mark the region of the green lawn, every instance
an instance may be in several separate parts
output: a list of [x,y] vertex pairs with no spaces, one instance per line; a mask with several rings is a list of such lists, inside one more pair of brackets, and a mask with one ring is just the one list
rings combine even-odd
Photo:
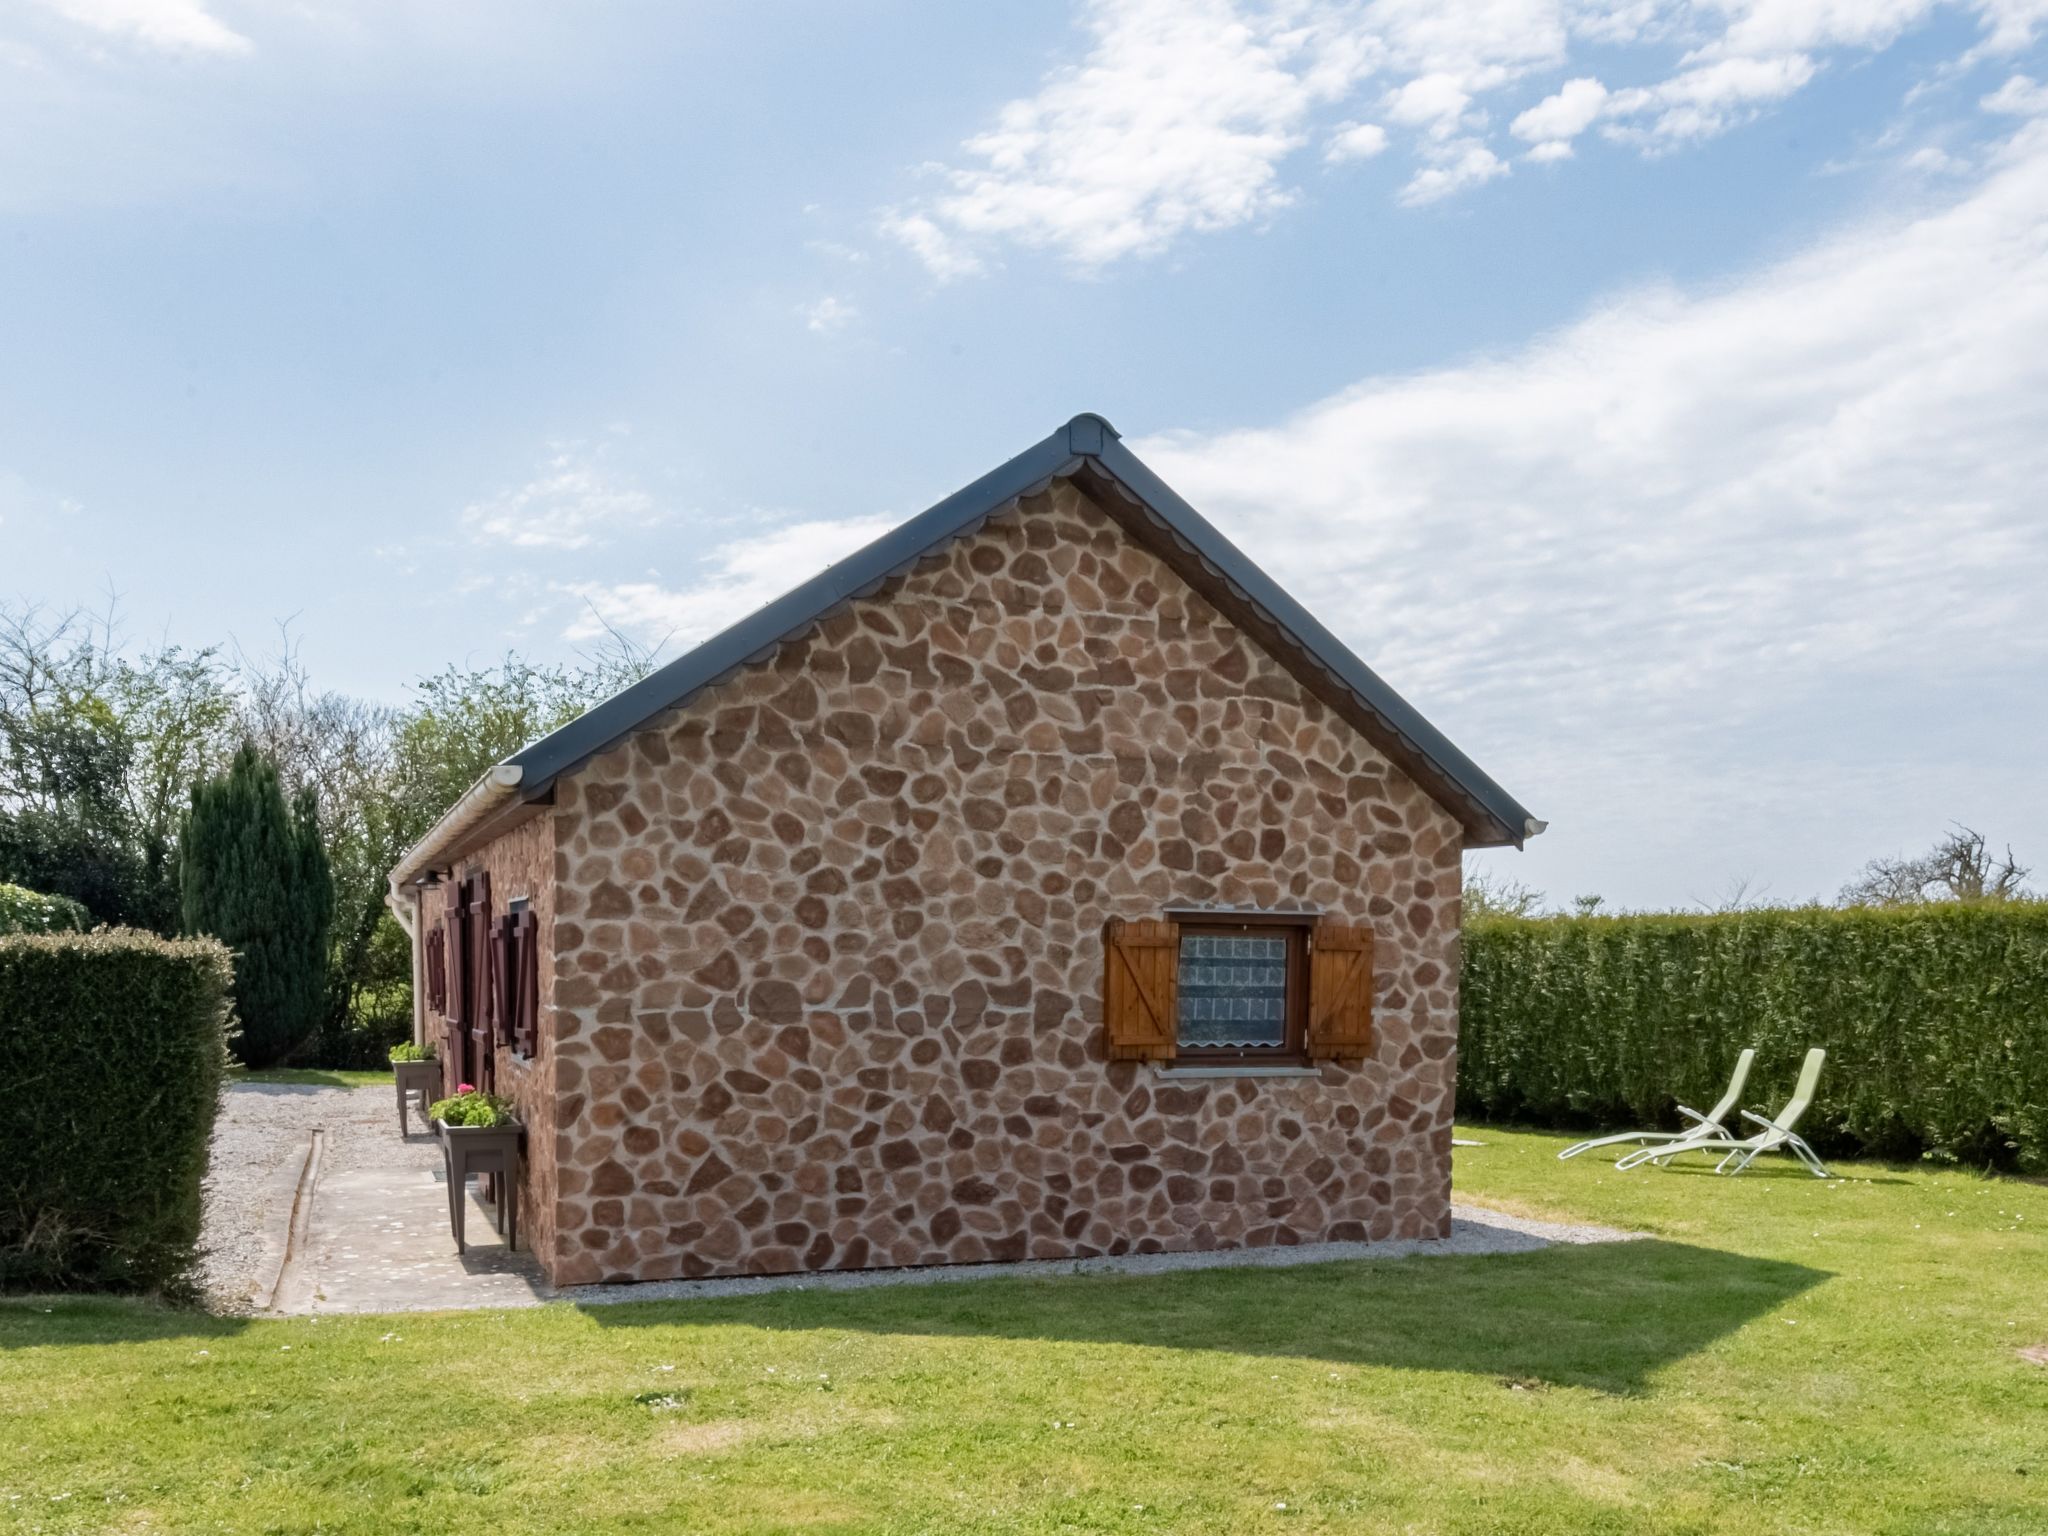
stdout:
[[1518,1255],[1114,1280],[1007,1281],[718,1303],[244,1324],[108,1301],[0,1302],[0,1531],[473,1532],[983,1531],[1521,1533],[2028,1533],[2048,1531],[2048,1370],[2019,1359],[2020,1346],[2048,1342],[2048,1188],[1951,1172],[1846,1166],[1850,1180],[1822,1185],[1782,1162],[1729,1182],[1700,1171],[1617,1173],[1594,1161],[1554,1162],[1555,1136],[1476,1129],[1487,1145],[1458,1152],[1461,1194],[1530,1213],[1592,1218],[1654,1231],[1654,1241]]
[[230,1082],[352,1088],[381,1084],[388,1086],[393,1083],[393,1075],[389,1068],[361,1070],[348,1069],[282,1068],[250,1069],[238,1067],[229,1071]]

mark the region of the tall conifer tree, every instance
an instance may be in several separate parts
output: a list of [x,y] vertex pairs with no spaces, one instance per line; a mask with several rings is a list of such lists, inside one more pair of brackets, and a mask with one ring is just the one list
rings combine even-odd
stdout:
[[312,1035],[321,1023],[334,888],[312,794],[305,790],[288,807],[275,765],[245,741],[223,776],[195,785],[180,839],[182,915],[186,933],[216,936],[235,952],[235,1000],[241,1028],[237,1051],[250,1066],[268,1065],[284,1058]]

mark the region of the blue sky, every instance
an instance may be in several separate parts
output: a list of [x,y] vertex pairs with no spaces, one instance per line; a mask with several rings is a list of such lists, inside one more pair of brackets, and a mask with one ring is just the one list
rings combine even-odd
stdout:
[[0,24],[0,592],[61,607],[117,592],[130,634],[266,648],[287,618],[321,683],[388,699],[446,660],[573,655],[609,623],[679,650],[1087,408],[1098,412],[1553,827],[1524,853],[1484,861],[1563,900],[1581,890],[1644,906],[1712,901],[1739,879],[1779,900],[1829,894],[1870,855],[1918,849],[1960,819],[2048,865],[2048,86],[2048,0],[1757,0],[1729,4],[1122,0],[1077,5],[349,3],[288,0],[10,0]]

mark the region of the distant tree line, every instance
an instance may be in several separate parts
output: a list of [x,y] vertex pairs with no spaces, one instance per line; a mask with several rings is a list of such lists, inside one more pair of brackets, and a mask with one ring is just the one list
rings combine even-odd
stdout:
[[[2024,884],[2031,870],[2017,861],[2009,844],[1997,852],[1983,834],[1958,823],[1926,852],[1917,855],[1874,858],[1841,889],[1834,904],[1841,907],[1897,908],[1943,902],[1970,904],[2043,900]],[[1468,871],[1463,884],[1464,916],[1471,918],[1611,915],[1612,910],[1600,895],[1578,894],[1564,909],[1549,909],[1544,893],[1525,884],[1484,871]],[[1746,879],[1737,879],[1714,899],[1696,903],[1701,910],[1726,913],[1765,905]]]
[[538,665],[509,654],[491,666],[449,667],[419,680],[399,707],[316,689],[288,636],[273,657],[252,661],[226,646],[126,645],[113,616],[0,604],[0,882],[80,902],[95,922],[172,934],[210,932],[239,950],[237,1008],[247,1016],[261,993],[263,1021],[244,1016],[243,1057],[340,1065],[373,1061],[410,1026],[409,946],[383,904],[387,871],[485,769],[648,671],[652,657],[614,636],[602,652],[570,665]]

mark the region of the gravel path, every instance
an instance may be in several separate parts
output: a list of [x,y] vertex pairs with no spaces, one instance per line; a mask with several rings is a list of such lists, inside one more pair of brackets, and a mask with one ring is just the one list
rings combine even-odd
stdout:
[[214,1310],[247,1311],[269,1254],[280,1189],[302,1165],[311,1131],[323,1130],[322,1176],[370,1164],[390,1165],[399,1159],[429,1172],[439,1167],[439,1152],[432,1142],[416,1136],[406,1145],[396,1139],[394,1090],[380,1085],[353,1089],[292,1084],[236,1083],[228,1087],[215,1131],[206,1181],[199,1282]]

